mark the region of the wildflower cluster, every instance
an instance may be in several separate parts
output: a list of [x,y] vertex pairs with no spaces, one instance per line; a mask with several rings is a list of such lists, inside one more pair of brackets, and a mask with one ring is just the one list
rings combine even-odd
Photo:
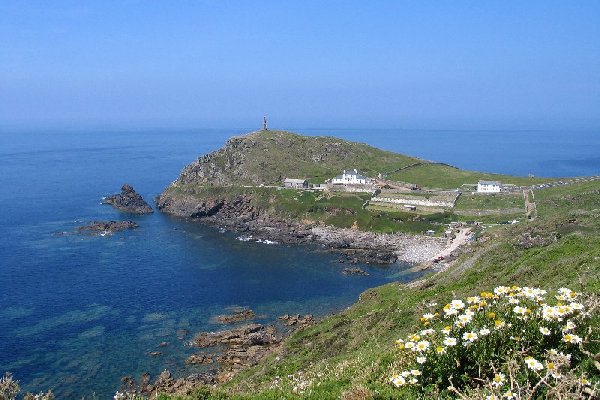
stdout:
[[[513,392],[515,386],[531,384],[540,390],[563,377],[563,372],[569,369],[573,360],[585,358],[582,347],[585,342],[586,323],[590,315],[583,303],[579,302],[581,296],[570,289],[562,288],[551,295],[545,290],[537,288],[500,286],[489,292],[482,292],[477,296],[453,300],[438,311],[432,310],[421,317],[423,330],[396,341],[402,370],[391,377],[390,382],[397,387],[408,386],[418,390],[433,386],[440,390],[479,386],[485,385],[487,398],[516,398]],[[513,360],[516,369],[509,369],[508,360]],[[586,377],[581,377],[582,386],[588,383]]]

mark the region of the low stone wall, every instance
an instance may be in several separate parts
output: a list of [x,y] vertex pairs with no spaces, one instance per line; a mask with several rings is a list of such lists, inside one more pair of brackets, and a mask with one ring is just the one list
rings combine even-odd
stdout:
[[434,207],[439,207],[454,208],[454,201],[449,201],[423,200],[400,198],[380,197],[376,197],[371,199],[371,203],[385,203],[407,205],[415,206]]
[[379,189],[373,186],[369,185],[335,185],[329,184],[327,187],[328,190],[334,192],[339,192],[362,193],[370,193],[374,195],[378,194],[380,191]]

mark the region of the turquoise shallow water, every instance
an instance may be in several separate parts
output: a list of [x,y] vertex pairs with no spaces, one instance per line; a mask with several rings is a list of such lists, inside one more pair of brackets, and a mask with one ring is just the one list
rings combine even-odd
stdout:
[[[220,328],[210,320],[235,305],[251,307],[259,316],[258,321],[268,323],[284,313],[312,313],[320,315],[336,312],[353,303],[364,289],[398,279],[408,280],[415,277],[405,273],[403,264],[384,268],[360,266],[370,272],[368,277],[344,276],[336,257],[315,247],[294,247],[241,242],[232,234],[158,214],[130,217],[100,204],[100,197],[118,191],[122,183],[130,183],[148,200],[154,198],[194,157],[220,147],[229,136],[246,130],[205,130],[169,132],[0,132],[0,217],[3,239],[0,243],[0,371],[12,371],[27,391],[53,388],[63,399],[96,393],[102,398],[110,397],[119,386],[119,378],[126,374],[157,373],[167,367],[177,375],[191,372],[183,361],[192,350],[186,343],[195,332]],[[470,168],[496,172],[558,176],[599,174],[600,139],[590,133],[486,132],[307,130],[303,133],[338,135],[393,150]],[[142,226],[137,230],[102,238],[72,234],[77,225],[96,219],[126,219],[134,219]],[[177,331],[188,330],[188,337],[179,340]],[[481,156],[486,148],[494,147],[493,155]],[[153,358],[147,353],[159,350],[164,354]],[[158,348],[162,341],[170,342],[168,347]]]

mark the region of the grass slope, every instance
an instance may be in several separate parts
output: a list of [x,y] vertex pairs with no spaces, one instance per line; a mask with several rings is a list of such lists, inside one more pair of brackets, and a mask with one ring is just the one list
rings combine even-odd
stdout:
[[479,180],[488,180],[499,181],[505,184],[524,185],[530,185],[552,181],[555,179],[521,177],[462,170],[448,165],[440,164],[427,164],[427,163],[399,171],[395,173],[388,175],[388,179],[396,181],[415,183],[423,187],[446,189],[454,189],[459,188],[464,184],[472,184],[476,185]]

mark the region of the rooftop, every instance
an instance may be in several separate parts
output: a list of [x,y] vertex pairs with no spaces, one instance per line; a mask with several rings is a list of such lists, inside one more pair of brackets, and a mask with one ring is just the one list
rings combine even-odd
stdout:
[[303,183],[307,181],[304,179],[300,179],[286,178],[284,181],[284,182],[289,183]]
[[500,182],[496,181],[486,181],[480,180],[478,183],[478,184],[483,185],[496,185],[500,186],[501,184]]

